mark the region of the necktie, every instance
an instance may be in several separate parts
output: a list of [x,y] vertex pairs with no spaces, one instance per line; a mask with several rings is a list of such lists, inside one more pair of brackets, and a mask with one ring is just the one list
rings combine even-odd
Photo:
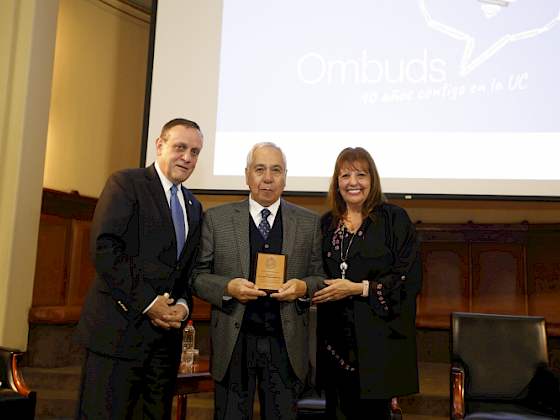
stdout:
[[171,189],[171,194],[170,205],[173,222],[175,229],[176,236],[177,242],[177,259],[179,259],[185,242],[185,229],[184,214],[179,199],[177,195],[178,189],[177,185],[173,185]]
[[270,225],[267,219],[270,214],[271,214],[270,210],[269,210],[265,208],[261,211],[262,216],[262,220],[259,224],[258,229],[264,238],[265,239],[267,239],[270,232]]

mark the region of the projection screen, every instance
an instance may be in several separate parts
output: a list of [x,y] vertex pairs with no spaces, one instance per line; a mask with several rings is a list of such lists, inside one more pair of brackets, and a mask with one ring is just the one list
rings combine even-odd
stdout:
[[149,165],[156,159],[155,142],[164,123],[178,116],[198,121],[204,134],[204,145],[196,170],[185,185],[199,193],[235,193],[247,190],[244,174],[246,156],[253,143],[270,140],[283,148],[288,160],[287,192],[295,194],[325,194],[338,153],[346,147],[364,146],[372,155],[380,173],[383,189],[390,197],[425,198],[492,198],[560,201],[560,25],[560,0],[293,0],[273,1],[251,0],[165,0],[156,3],[151,87],[147,93],[149,111],[145,129],[146,158],[141,165]]

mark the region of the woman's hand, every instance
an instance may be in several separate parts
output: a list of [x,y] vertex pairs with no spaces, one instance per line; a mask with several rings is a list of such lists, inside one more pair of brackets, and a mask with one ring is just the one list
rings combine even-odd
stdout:
[[328,286],[316,292],[313,298],[312,302],[316,304],[339,300],[352,295],[361,295],[363,292],[363,288],[362,283],[355,283],[346,279],[335,279],[331,280],[325,280],[324,283]]

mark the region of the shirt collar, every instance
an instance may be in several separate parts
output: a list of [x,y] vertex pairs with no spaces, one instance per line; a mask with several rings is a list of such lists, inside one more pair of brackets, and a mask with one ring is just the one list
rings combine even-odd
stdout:
[[[260,204],[254,200],[252,198],[250,194],[249,196],[249,209],[251,216],[255,219],[256,216],[261,217],[261,212],[265,207]],[[278,200],[268,207],[267,207],[270,211],[274,218],[275,217],[277,213],[280,206],[281,199],[279,198]]]
[[[165,192],[166,192],[171,189],[172,186],[174,185],[162,172],[157,161],[155,163],[155,168]],[[180,190],[180,186],[178,186],[179,188]]]

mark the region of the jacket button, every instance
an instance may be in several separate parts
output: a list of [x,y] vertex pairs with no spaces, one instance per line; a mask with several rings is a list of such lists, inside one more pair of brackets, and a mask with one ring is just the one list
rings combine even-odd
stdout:
[[240,326],[240,324],[236,322],[235,324],[235,328],[237,328],[237,330]]
[[403,275],[401,278],[402,281],[403,279],[403,282],[406,278],[407,277]]

